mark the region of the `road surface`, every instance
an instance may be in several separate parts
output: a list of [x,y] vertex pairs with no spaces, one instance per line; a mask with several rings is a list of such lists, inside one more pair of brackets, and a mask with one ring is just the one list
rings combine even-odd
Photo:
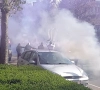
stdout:
[[100,90],[100,75],[99,77],[100,73],[99,75],[95,75],[91,74],[91,77],[89,74],[90,80],[89,81],[89,85],[87,85],[91,88],[93,89],[91,90]]
[[9,64],[16,65],[17,65],[17,57],[12,57],[12,59],[9,63]]
[[93,70],[88,69],[92,67],[90,65],[85,63],[84,65],[79,65],[79,67],[80,67],[88,74],[89,78],[89,82],[88,87],[92,89],[93,90],[100,90],[100,72],[98,72],[98,75],[95,75],[93,72]]

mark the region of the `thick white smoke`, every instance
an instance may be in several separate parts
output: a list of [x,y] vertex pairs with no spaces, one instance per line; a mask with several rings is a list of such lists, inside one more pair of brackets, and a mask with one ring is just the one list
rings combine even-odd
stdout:
[[51,18],[48,13],[43,13],[42,16],[42,20],[40,30],[39,29],[41,35],[46,36],[47,34],[45,33],[49,32],[46,30],[51,29],[53,33],[54,31],[54,40],[56,44],[60,46],[61,50],[66,53],[67,57],[72,58],[74,58],[86,61],[87,62],[91,62],[93,63],[91,64],[96,66],[98,62],[98,68],[95,69],[100,69],[99,65],[100,63],[99,64],[100,56],[100,49],[96,36],[94,28],[92,25],[86,22],[81,22],[74,17],[70,12],[66,10],[63,10],[59,11],[59,9],[55,16],[54,18]]
[[[40,44],[38,43],[44,42],[44,45],[50,37],[50,31],[52,34],[52,38],[56,45],[57,46],[59,46],[62,52],[64,52],[67,56],[69,58],[75,58],[86,61],[87,62],[92,62],[92,64],[90,65],[99,66],[95,68],[94,67],[90,67],[93,69],[97,69],[100,70],[100,49],[96,36],[94,28],[92,25],[86,22],[82,22],[76,19],[70,11],[66,10],[57,10],[56,13],[54,13],[53,17],[47,12],[44,10],[42,10],[46,7],[43,6],[43,9],[39,6],[40,7],[30,6],[32,5],[27,5],[26,7],[25,5],[23,12],[23,16],[20,23],[16,21],[15,22],[15,18],[10,18],[9,23],[10,21],[9,28],[9,34],[12,39],[14,43],[15,44],[22,43],[20,44],[25,45],[29,42],[31,42],[31,45],[35,47],[36,47]],[[39,17],[39,21],[38,19]]]

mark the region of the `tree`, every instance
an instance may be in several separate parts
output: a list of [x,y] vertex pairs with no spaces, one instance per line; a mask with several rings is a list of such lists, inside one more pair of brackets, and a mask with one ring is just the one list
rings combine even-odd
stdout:
[[81,20],[84,20],[91,23],[91,19],[95,17],[95,14],[89,14],[89,12],[90,12],[92,8],[95,3],[95,0],[62,0],[59,6],[60,8],[64,8],[69,10],[73,13],[75,17]]
[[7,63],[8,59],[8,27],[7,29],[8,25],[7,27],[9,14],[15,13],[20,10],[22,10],[22,9],[21,5],[24,4],[25,4],[25,0],[2,0],[1,13],[1,45],[0,49],[1,47],[0,52],[0,64],[4,64]]
[[88,22],[91,23],[92,23],[91,19],[95,18],[96,15],[92,13],[93,14],[89,14],[89,13],[92,9],[95,4],[95,0],[44,0],[41,2],[48,4],[47,6],[47,10],[50,12],[51,11],[52,13],[52,9],[55,13],[56,8],[62,9],[66,9],[71,11],[76,18],[78,18],[78,19],[83,21],[83,20]]

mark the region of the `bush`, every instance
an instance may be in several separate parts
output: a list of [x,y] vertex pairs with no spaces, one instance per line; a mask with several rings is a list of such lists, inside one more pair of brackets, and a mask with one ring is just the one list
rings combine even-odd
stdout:
[[0,65],[0,90],[90,90],[90,89],[85,87],[81,85],[79,85],[76,83],[68,81],[58,75],[53,74],[50,72],[39,67],[35,66],[21,66],[17,67],[12,65]]

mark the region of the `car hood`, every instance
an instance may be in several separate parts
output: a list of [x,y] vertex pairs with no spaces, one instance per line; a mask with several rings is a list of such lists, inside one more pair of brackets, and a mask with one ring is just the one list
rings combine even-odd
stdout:
[[44,67],[43,68],[48,70],[52,72],[60,75],[64,77],[65,76],[82,76],[82,72],[80,71],[83,69],[81,69],[75,65],[46,65],[44,64],[40,66]]

